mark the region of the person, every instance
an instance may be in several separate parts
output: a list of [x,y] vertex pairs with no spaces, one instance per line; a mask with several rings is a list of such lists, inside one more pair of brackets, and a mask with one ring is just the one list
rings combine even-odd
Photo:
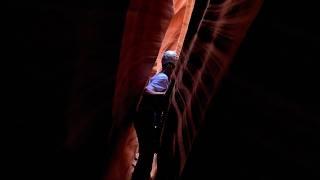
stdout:
[[170,78],[176,65],[178,57],[176,51],[169,50],[164,52],[162,59],[162,70],[158,73],[151,77],[148,82],[144,89],[142,97],[137,107],[137,117],[134,121],[134,126],[137,134],[139,146],[139,155],[138,160],[132,175],[132,180],[149,180],[152,167],[154,153],[156,153],[160,145],[160,138],[162,122],[163,118],[162,117],[166,108],[167,101],[166,96],[167,91],[170,85]]

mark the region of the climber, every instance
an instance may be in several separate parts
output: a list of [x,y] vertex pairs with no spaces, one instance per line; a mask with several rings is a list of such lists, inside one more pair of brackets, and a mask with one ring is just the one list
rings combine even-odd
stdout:
[[167,91],[170,85],[170,78],[173,71],[175,67],[178,58],[176,52],[171,50],[167,50],[164,54],[162,58],[162,70],[150,78],[144,90],[142,97],[137,107],[137,117],[134,122],[139,144],[139,154],[138,161],[136,165],[132,176],[132,180],[149,180],[152,167],[154,153],[156,153],[160,145],[160,138],[162,123],[163,118],[162,117],[167,108]]

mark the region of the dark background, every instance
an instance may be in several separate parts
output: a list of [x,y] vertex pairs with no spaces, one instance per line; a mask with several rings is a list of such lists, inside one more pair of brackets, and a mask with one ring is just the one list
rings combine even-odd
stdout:
[[12,179],[28,178],[43,179],[97,179],[103,174],[104,166],[109,148],[106,146],[108,130],[111,124],[111,106],[115,77],[120,50],[121,39],[128,1],[116,1],[111,3],[107,1],[95,1],[84,3],[73,1],[58,2],[54,1],[38,3],[30,1],[26,2],[12,2],[8,4],[5,27],[6,33],[6,57],[10,63],[8,90],[10,91],[8,101],[11,110],[8,119],[12,127],[6,137],[10,141],[6,147],[9,151],[8,164],[10,170],[9,175]]
[[207,120],[196,142],[183,179],[236,179],[240,178],[247,179],[320,179],[320,160],[319,156],[320,148],[320,141],[319,89],[317,85],[319,81],[319,71],[316,64],[320,57],[318,53],[320,49],[318,43],[319,39],[316,16],[317,6],[311,2],[283,1],[265,1],[263,6],[241,46],[228,74],[225,79],[207,114]]
[[[111,102],[127,3],[127,1],[101,1],[96,0],[84,3],[74,1],[58,2],[8,2],[4,25],[5,33],[5,57],[9,63],[8,84],[5,88],[10,92],[7,96],[11,115],[4,118],[13,125],[4,137],[10,141],[4,148],[9,150],[7,167],[11,169],[9,179],[27,178],[42,179],[98,179],[102,175],[108,151],[106,144],[107,133],[111,122]],[[320,135],[319,94],[318,81],[319,73],[317,63],[320,49],[316,14],[318,9],[315,1],[305,2],[281,1],[266,1],[241,46],[232,66],[210,108],[205,126],[201,130],[186,168],[183,179],[226,179],[243,177],[249,179],[318,179],[320,175],[319,169]],[[70,112],[81,112],[81,120],[77,121],[77,114]],[[82,134],[72,139],[72,134]],[[79,133],[79,129],[86,129]]]

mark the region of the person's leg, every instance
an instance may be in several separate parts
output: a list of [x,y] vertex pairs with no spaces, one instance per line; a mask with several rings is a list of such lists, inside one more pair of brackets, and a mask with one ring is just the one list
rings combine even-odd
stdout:
[[135,121],[135,127],[138,138],[139,146],[139,154],[138,161],[135,167],[135,169],[132,176],[132,180],[149,180],[150,176],[150,172],[152,168],[152,164],[154,152],[153,141],[153,127],[152,116],[152,112],[142,112],[144,113],[140,113],[139,117]]
[[160,147],[160,142],[162,127],[162,111],[158,111],[160,112],[156,112],[154,113],[153,126],[153,137],[154,149],[155,153],[158,153],[158,151]]
[[164,120],[162,127],[161,138],[161,145],[158,152],[157,169],[157,174],[155,179],[158,180],[172,180],[179,171],[177,158],[176,145],[174,134],[177,125],[176,121],[173,121],[173,119],[169,119],[172,121],[167,121],[166,117]]

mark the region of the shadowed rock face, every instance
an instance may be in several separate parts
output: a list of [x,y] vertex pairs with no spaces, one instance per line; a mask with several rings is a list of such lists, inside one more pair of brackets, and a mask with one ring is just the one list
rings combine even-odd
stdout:
[[[117,68],[119,63],[122,34],[124,30],[128,1],[115,2],[112,6],[106,1],[91,1],[85,5],[75,1],[57,2],[44,2],[40,4],[30,1],[20,3],[16,1],[9,3],[8,16],[4,26],[8,39],[8,58],[13,63],[8,87],[12,93],[8,106],[14,106],[11,115],[14,125],[9,135],[11,153],[9,166],[13,169],[12,178],[29,177],[43,179],[99,179],[103,176],[110,146],[105,143],[111,126],[111,113]],[[279,173],[285,178],[289,176],[295,177],[299,176],[303,179],[318,179],[319,155],[319,114],[317,110],[319,106],[319,90],[315,84],[319,78],[316,62],[319,58],[318,31],[314,25],[317,21],[316,17],[317,7],[314,3],[301,3],[285,0],[265,2],[258,16],[237,53],[227,77],[223,79],[221,88],[209,106],[205,123],[195,141],[191,155],[186,164],[183,179],[205,179],[209,176],[231,178],[245,177],[255,179],[276,179]],[[195,6],[195,11],[200,11],[198,2]],[[188,35],[186,41],[191,41]],[[211,165],[204,165],[208,161]]]
[[[166,132],[167,136],[164,145],[167,152],[164,152],[168,158],[166,164],[171,161],[177,163],[169,167],[160,165],[159,170],[166,169],[162,174],[167,174],[164,172],[177,173],[181,172],[192,148],[193,141],[206,118],[206,110],[211,102],[211,99],[219,86],[219,82],[225,74],[240,43],[252,21],[255,17],[258,11],[262,1],[209,1],[206,3],[202,1],[203,5],[197,6],[204,8],[195,13],[195,17],[192,17],[190,26],[197,29],[189,29],[187,40],[182,51],[183,55],[180,60],[177,66],[176,72],[173,77],[176,83],[172,93],[172,113],[169,117],[167,131]],[[170,175],[165,178],[170,180]]]

